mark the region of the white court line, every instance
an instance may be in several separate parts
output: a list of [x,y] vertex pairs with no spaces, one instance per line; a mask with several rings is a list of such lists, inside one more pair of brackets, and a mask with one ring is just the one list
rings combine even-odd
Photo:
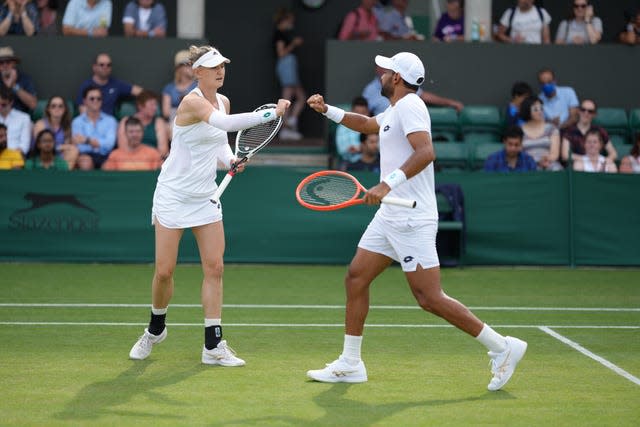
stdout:
[[577,343],[552,330],[551,327],[545,326],[541,326],[539,329],[571,347],[576,350],[598,362],[619,375],[640,386],[640,379],[634,376],[616,365],[586,349]]
[[[47,322],[27,321],[0,321],[0,325],[19,326],[145,326],[149,323],[135,322],[61,322],[51,321]],[[329,327],[344,328],[344,323],[329,324],[310,323],[225,323],[224,326],[246,327],[303,328]],[[447,324],[364,324],[368,328],[451,328],[454,326]],[[612,325],[608,326],[598,325],[554,325],[545,327],[558,329],[562,328],[577,329],[640,329],[640,326],[626,325]],[[518,328],[534,329],[544,328],[539,325],[491,325],[495,328]],[[167,323],[167,326],[176,327],[202,327],[202,323]]]
[[[481,311],[566,311],[589,312],[640,312],[640,308],[589,307],[525,307],[481,306],[473,307],[467,307],[472,310]],[[124,308],[148,308],[151,304],[121,304],[99,303],[0,303],[0,307],[15,308]],[[260,309],[344,309],[344,305],[299,305],[293,304],[289,305],[285,304],[224,304],[223,308]],[[369,309],[406,310],[422,310],[418,305],[408,306],[384,305],[372,305]],[[179,308],[201,308],[201,304],[171,304],[170,307]]]

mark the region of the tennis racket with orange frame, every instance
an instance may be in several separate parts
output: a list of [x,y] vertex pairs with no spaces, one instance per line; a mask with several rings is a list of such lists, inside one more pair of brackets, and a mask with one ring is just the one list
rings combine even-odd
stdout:
[[[303,179],[296,188],[296,196],[297,200],[302,206],[312,210],[323,211],[330,211],[344,208],[355,205],[363,204],[364,200],[362,197],[367,190],[355,177],[345,172],[333,170],[324,170],[312,174]],[[411,208],[415,208],[417,201],[393,197],[386,196],[380,201],[383,203]]]

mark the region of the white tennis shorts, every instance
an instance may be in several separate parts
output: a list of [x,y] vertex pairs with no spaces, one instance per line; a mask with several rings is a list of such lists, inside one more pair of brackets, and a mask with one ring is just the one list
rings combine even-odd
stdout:
[[436,248],[436,237],[438,225],[437,220],[423,220],[419,221],[407,220],[400,222],[389,222],[376,215],[370,223],[361,238],[358,247],[372,252],[381,254],[393,259],[401,264],[403,272],[416,272],[418,264],[424,269],[440,266]]
[[216,222],[222,220],[222,210],[220,205],[213,204],[208,197],[191,197],[177,194],[164,188],[158,186],[154,193],[152,212],[152,224],[159,223],[166,228],[177,229],[184,229],[203,225]]

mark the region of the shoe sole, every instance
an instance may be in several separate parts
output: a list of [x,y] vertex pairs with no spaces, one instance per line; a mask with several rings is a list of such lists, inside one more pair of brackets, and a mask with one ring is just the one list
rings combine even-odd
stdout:
[[363,377],[323,377],[315,376],[311,372],[307,372],[307,376],[311,379],[318,382],[331,383],[341,383],[339,382],[348,383],[362,383],[368,381],[367,377],[361,378]]
[[512,351],[511,356],[514,361],[514,368],[504,381],[499,387],[495,388],[488,388],[489,391],[497,391],[504,387],[508,382],[513,375],[517,366],[520,361],[524,356],[528,347],[528,343],[518,339],[512,338],[523,345]]
[[241,367],[246,365],[246,362],[245,362],[238,364],[233,364],[223,363],[216,360],[213,360],[202,358],[202,363],[206,365],[214,366],[233,367]]

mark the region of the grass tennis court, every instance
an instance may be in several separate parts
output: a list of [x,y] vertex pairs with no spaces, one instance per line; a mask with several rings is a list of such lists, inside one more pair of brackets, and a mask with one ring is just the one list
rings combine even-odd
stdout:
[[399,268],[390,268],[374,283],[363,347],[370,382],[354,385],[307,382],[305,371],[320,368],[337,357],[342,348],[344,266],[227,265],[225,275],[224,335],[247,365],[240,369],[200,365],[203,331],[199,298],[200,266],[180,265],[176,272],[176,291],[167,317],[169,336],[144,362],[128,361],[128,351],[142,331],[149,317],[151,265],[1,264],[0,283],[0,425],[319,426],[467,426],[490,425],[527,426],[637,426],[640,419],[640,269],[591,269],[475,268],[443,270],[443,287],[501,333],[528,340],[529,348],[515,375],[502,392],[485,391],[490,375],[485,348],[466,335],[416,307]]

